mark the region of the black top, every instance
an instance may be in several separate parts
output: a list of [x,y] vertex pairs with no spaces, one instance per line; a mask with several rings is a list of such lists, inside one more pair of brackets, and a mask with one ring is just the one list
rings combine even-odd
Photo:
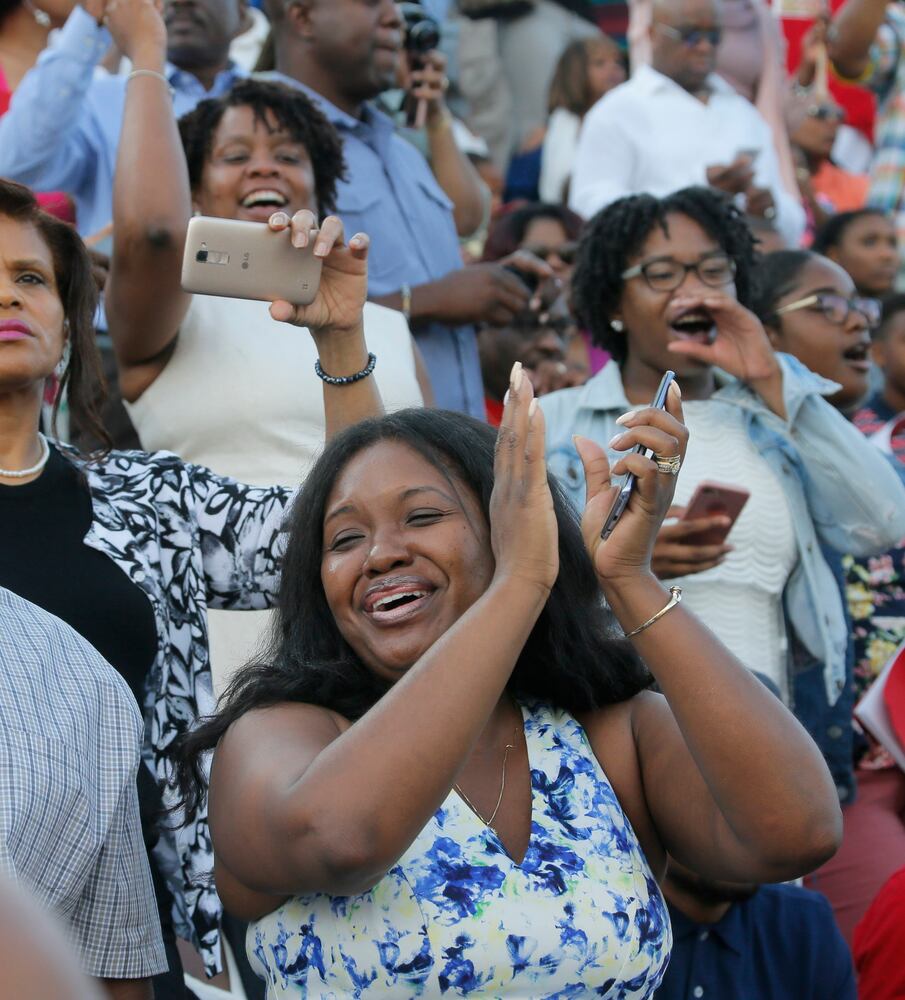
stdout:
[[51,446],[50,459],[38,479],[20,486],[0,485],[0,585],[61,618],[93,645],[124,678],[142,706],[145,680],[158,650],[158,637],[151,603],[146,596],[109,557],[83,543],[92,521],[92,506],[88,488],[76,467]]

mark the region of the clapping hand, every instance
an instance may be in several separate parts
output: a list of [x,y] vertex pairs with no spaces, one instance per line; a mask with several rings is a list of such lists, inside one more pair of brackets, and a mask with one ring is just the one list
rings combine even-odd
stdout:
[[559,573],[559,546],[558,527],[545,462],[545,428],[542,409],[536,403],[531,383],[517,361],[512,370],[509,389],[497,440],[494,468],[494,486],[490,501],[491,542],[496,564],[495,577],[521,580],[548,594]]

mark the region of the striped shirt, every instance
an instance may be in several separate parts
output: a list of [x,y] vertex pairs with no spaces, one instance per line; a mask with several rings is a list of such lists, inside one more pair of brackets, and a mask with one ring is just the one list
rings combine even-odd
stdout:
[[105,979],[140,979],[167,970],[153,890],[140,825],[136,787],[143,728],[138,707],[124,680],[88,643],[62,621],[0,587],[0,871],[25,884],[66,925],[86,973]]

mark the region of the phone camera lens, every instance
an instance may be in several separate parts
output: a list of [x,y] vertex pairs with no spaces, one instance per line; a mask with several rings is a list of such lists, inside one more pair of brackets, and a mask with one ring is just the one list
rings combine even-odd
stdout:
[[196,254],[196,261],[202,263],[206,263],[208,259],[208,250],[204,249],[200,249]]

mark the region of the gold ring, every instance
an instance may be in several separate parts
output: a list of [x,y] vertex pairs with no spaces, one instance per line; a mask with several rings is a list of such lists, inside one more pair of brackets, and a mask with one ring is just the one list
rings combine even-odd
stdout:
[[652,457],[660,473],[673,476],[678,476],[681,466],[681,455],[663,457],[653,453]]

